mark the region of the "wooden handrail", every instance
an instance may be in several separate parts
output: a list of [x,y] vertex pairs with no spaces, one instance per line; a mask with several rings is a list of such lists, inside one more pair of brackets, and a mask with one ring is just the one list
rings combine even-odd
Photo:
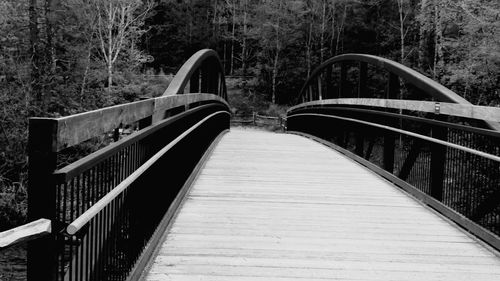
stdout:
[[[388,98],[395,98],[399,92],[399,78],[408,82],[426,94],[440,102],[456,103],[463,105],[472,105],[471,103],[451,90],[420,73],[412,69],[394,61],[377,56],[362,54],[344,54],[329,59],[316,68],[307,79],[296,98],[296,104],[300,103],[303,97],[306,102],[308,90],[312,89],[323,72],[331,73],[331,68],[333,64],[341,64],[341,80],[340,82],[342,90],[345,82],[347,70],[347,63],[352,62],[359,62],[359,70],[360,72],[358,90],[358,97],[361,97],[366,92],[367,68],[367,64],[375,65],[389,72],[387,95]],[[497,118],[497,122],[484,121],[489,128],[500,131],[500,125]],[[319,86],[318,99],[322,100],[321,86]],[[331,87],[329,79],[327,82],[327,90]],[[308,98],[312,99],[312,95]]]
[[0,233],[0,250],[25,242],[31,241],[51,233],[51,221],[47,219],[40,219],[26,224]]
[[221,114],[230,114],[226,111],[218,111],[206,117],[188,129],[168,144],[153,156],[117,186],[108,193],[80,216],[67,226],[66,231],[68,234],[73,235],[83,228],[86,224],[108,205],[134,182],[149,168],[160,158],[179,142],[197,128],[205,122],[216,115]]
[[470,104],[463,104],[439,102],[405,100],[383,99],[353,98],[341,98],[339,99],[330,99],[306,102],[288,109],[288,113],[298,109],[313,106],[344,105],[367,106],[372,107],[396,109],[441,114],[451,116],[460,117],[478,120],[487,120],[496,122],[500,121],[500,108],[484,106],[478,106]]
[[438,139],[415,133],[399,129],[384,125],[374,123],[351,118],[323,114],[307,113],[301,113],[288,116],[288,119],[301,116],[314,116],[321,117],[330,118],[347,121],[379,128],[413,137],[423,140],[442,145],[459,150],[475,155],[495,161],[500,163],[500,157],[498,156],[463,146],[445,141]]
[[110,107],[60,118],[30,118],[30,122],[54,122],[55,129],[52,147],[55,153],[67,147],[70,147],[89,139],[110,131],[118,127],[122,124],[129,124],[151,116],[157,112],[161,112],[169,109],[194,103],[213,101],[222,103],[228,105],[224,99],[218,96],[211,94],[185,94],[187,95],[166,96],[125,104]]

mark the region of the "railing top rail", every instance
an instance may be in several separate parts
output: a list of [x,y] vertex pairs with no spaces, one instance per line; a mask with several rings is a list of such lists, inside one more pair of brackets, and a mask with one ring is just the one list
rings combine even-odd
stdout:
[[302,96],[310,83],[325,69],[335,63],[354,61],[363,62],[383,68],[409,82],[421,90],[440,101],[453,103],[466,104],[471,104],[469,102],[451,90],[420,73],[395,61],[372,55],[362,54],[356,54],[345,54],[334,57],[327,60],[315,69],[311,74],[299,93],[298,97]]
[[475,155],[498,162],[500,163],[500,157],[489,153],[484,152],[446,141],[416,133],[411,132],[404,130],[388,126],[366,121],[345,117],[328,115],[324,114],[308,113],[300,113],[288,117],[289,119],[291,118],[303,116],[316,116],[320,117],[337,119],[351,122],[365,125],[382,129],[402,134],[423,140],[459,150]]
[[187,110],[180,114],[178,114],[166,120],[161,121],[138,132],[136,132],[125,138],[119,140],[99,150],[76,161],[57,170],[53,173],[57,181],[65,181],[81,173],[81,172],[98,163],[110,155],[122,149],[126,146],[145,138],[166,126],[172,123],[176,122],[186,114],[193,113],[215,105],[211,104],[206,104]]
[[59,151],[65,148],[73,146],[94,137],[110,131],[124,124],[130,124],[153,115],[154,113],[193,103],[212,101],[222,103],[228,106],[227,102],[221,97],[211,94],[184,94],[186,95],[165,96],[119,105],[59,118],[30,118],[30,122],[52,122],[56,123],[56,131],[52,133],[56,136],[52,145],[53,151]]
[[346,105],[363,106],[383,108],[398,109],[430,113],[441,114],[450,116],[466,118],[478,120],[485,120],[499,122],[500,120],[500,108],[484,106],[478,106],[470,104],[461,104],[441,102],[404,100],[384,99],[354,98],[341,98],[339,99],[329,99],[306,102],[288,109],[287,113],[291,113],[295,110],[306,107],[317,106],[342,105]]
[[215,115],[224,114],[230,114],[226,111],[219,111],[209,115],[197,123],[177,137],[160,150],[122,182],[114,188],[85,212],[68,225],[66,229],[68,234],[72,235],[76,233],[81,229],[113,200],[125,190],[159,159],[173,147],[193,131]]
[[214,71],[219,71],[222,76],[222,79],[225,79],[224,74],[223,67],[219,59],[218,54],[213,50],[209,49],[205,49],[199,51],[190,57],[183,65],[170,83],[163,96],[178,95],[183,93],[184,89],[189,82],[191,77],[200,67],[205,61],[211,58],[213,59],[212,63],[212,67],[215,67]]

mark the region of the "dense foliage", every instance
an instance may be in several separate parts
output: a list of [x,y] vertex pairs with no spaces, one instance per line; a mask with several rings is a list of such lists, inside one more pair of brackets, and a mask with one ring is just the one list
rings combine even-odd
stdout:
[[172,73],[193,53],[202,48],[212,48],[218,51],[228,75],[252,76],[250,87],[240,89],[245,96],[287,105],[313,68],[336,54],[356,52],[378,55],[399,61],[434,78],[476,104],[495,105],[500,104],[500,1],[494,0],[240,0],[0,0],[0,156],[0,229],[23,220],[25,209],[27,117],[32,116],[61,116],[137,99],[141,96],[155,96],[161,94],[169,82],[162,73]]
[[364,1],[334,0],[161,0],[146,21],[149,30],[143,37],[142,48],[156,59],[146,65],[157,70],[170,68],[178,65],[197,49],[207,47],[216,49],[224,62],[227,74],[258,76],[260,82],[258,91],[268,99],[287,104],[290,98],[314,67],[333,55],[353,52],[366,53],[390,58],[418,70],[448,86],[475,104],[496,105],[500,102],[499,97],[500,79],[498,74],[500,69],[500,2],[495,0],[368,0]]

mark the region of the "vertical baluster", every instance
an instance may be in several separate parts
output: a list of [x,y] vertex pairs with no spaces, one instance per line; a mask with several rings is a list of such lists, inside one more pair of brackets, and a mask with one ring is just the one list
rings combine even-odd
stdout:
[[360,76],[359,74],[358,93],[358,98],[363,98],[368,97],[367,86],[367,76],[368,72],[367,63],[365,62],[360,62],[359,65],[359,70]]
[[322,75],[320,75],[322,74],[318,75],[317,83],[318,91],[318,100],[322,100],[323,99],[322,86]]
[[200,67],[201,71],[201,93],[208,93],[209,91],[209,87],[210,79],[209,74],[211,70],[208,68],[206,63]]
[[324,94],[324,98],[327,99],[332,98],[334,97],[333,90],[332,71],[333,65],[329,65],[326,70],[326,75],[325,79],[326,85],[326,91]]
[[341,62],[340,65],[341,68],[340,75],[339,91],[338,96],[339,98],[343,98],[348,96],[347,91],[347,63],[345,62]]
[[[384,135],[384,155],[383,159],[384,163],[384,169],[392,173],[394,168],[394,160],[395,138],[394,133],[390,132],[386,132]],[[399,77],[392,73],[389,73],[389,77],[387,95],[388,98],[394,98],[398,96],[399,90]],[[393,126],[397,123],[389,118],[387,122],[389,126]]]
[[190,92],[193,93],[199,93],[200,91],[200,87],[199,89],[200,83],[200,72],[198,68],[192,75],[190,79]]
[[[432,142],[431,147],[431,159],[430,176],[431,182],[430,189],[430,193],[432,197],[439,201],[442,201],[443,195],[444,166],[446,158],[446,147]],[[447,129],[439,126],[432,126],[432,137],[438,139],[447,141]]]

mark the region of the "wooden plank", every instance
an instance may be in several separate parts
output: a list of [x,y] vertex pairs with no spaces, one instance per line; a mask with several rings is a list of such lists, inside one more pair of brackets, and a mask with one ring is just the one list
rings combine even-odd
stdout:
[[45,236],[51,233],[51,221],[47,219],[39,219],[29,223],[0,233],[0,249],[4,249],[18,244],[34,240],[41,237]]
[[227,102],[218,96],[210,94],[184,94],[186,95],[165,96],[114,106],[60,118],[46,118],[54,121],[58,124],[56,136],[57,136],[56,151],[75,145],[89,139],[110,131],[122,125],[130,124],[134,122],[139,121],[154,115],[153,124],[165,118],[162,115],[166,110],[193,103],[204,101],[215,101],[223,103],[227,105]]
[[165,238],[151,267],[143,280],[320,280],[500,280],[500,259],[491,251],[480,243],[375,174],[336,152],[309,140],[297,136],[232,129],[219,143],[193,185],[182,208]]
[[[500,122],[500,108],[496,107],[480,106],[468,104],[460,104],[441,102],[422,101],[406,100],[386,99],[354,98],[342,98],[340,99],[329,99],[307,102],[290,108],[287,112],[291,112],[298,109],[310,106],[344,105],[367,106],[384,108],[397,109],[425,112],[430,113],[437,113],[445,115],[455,116],[480,120],[487,120],[496,122]],[[436,112],[436,107],[439,107],[439,111]]]

